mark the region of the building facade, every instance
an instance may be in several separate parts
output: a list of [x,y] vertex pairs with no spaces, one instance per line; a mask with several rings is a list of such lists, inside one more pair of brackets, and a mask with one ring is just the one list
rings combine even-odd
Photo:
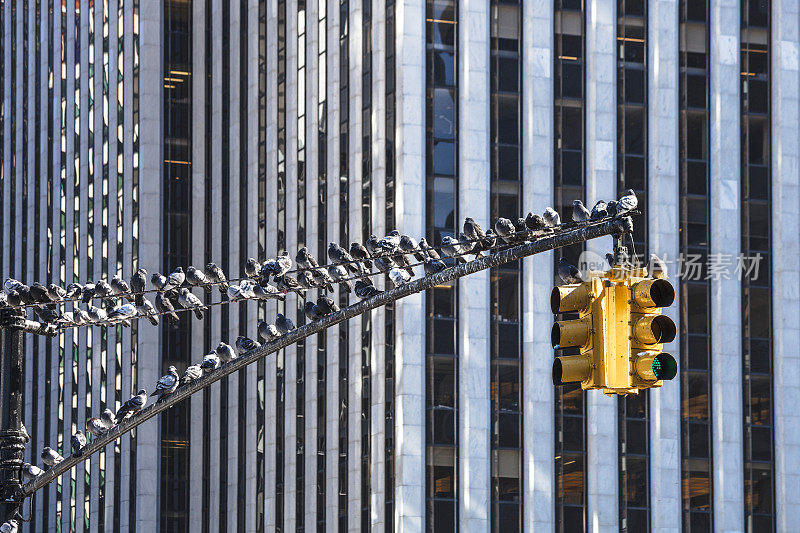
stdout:
[[[0,275],[65,284],[215,261],[233,278],[247,257],[262,259],[306,245],[321,260],[329,241],[347,243],[395,229],[438,244],[442,236],[457,234],[466,215],[482,224],[554,206],[568,219],[575,197],[590,205],[633,188],[643,207],[634,236],[636,253],[658,253],[669,264],[678,297],[668,312],[681,327],[669,349],[679,361],[679,378],[635,397],[619,398],[551,385],[550,302],[555,260],[610,251],[610,238],[528,258],[396,302],[295,345],[201,392],[82,463],[34,498],[25,531],[646,531],[791,531],[800,520],[800,434],[798,373],[800,233],[800,9],[788,0],[509,0],[245,0],[64,0],[0,0]],[[186,320],[179,330],[148,326],[76,329],[54,339],[26,338],[26,424],[32,436],[27,458],[35,463],[42,446],[68,448],[70,434],[107,406],[116,408],[140,387],[149,388],[171,363],[181,370],[224,340],[256,335],[256,323],[284,311],[300,325],[306,321],[295,297],[283,303],[217,305],[204,322]]]

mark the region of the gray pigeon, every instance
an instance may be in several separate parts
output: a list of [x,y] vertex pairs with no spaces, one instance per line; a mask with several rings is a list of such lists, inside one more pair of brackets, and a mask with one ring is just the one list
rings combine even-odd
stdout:
[[380,257],[374,259],[374,263],[376,267],[380,272],[387,273],[393,268],[394,268],[396,264],[392,258],[392,257],[387,255]]
[[476,258],[481,257],[482,255],[480,250],[481,246],[479,242],[475,242],[470,239],[464,232],[460,232],[458,240],[461,245],[461,249],[462,253],[474,252]]
[[426,239],[422,238],[419,242],[420,248],[427,253],[428,257],[434,260],[439,260],[441,258],[437,251],[427,243]]
[[381,293],[381,291],[375,287],[369,279],[365,278],[366,279],[360,279],[356,281],[354,291],[357,296],[362,299],[367,299]]
[[46,306],[36,305],[33,309],[35,313],[40,319],[43,323],[56,323],[59,318],[59,314],[54,310]]
[[546,225],[543,219],[540,215],[529,212],[525,219],[525,224],[527,229],[531,231],[536,231],[544,229]]
[[183,284],[185,280],[185,274],[181,266],[179,266],[168,276],[167,281],[163,288],[164,291],[167,292],[180,288]]
[[209,309],[201,302],[197,296],[190,292],[188,288],[182,288],[178,300],[179,304],[184,308],[193,310],[198,319],[203,319],[203,312]]
[[284,335],[295,329],[296,329],[291,319],[278,312],[275,325],[279,332]]
[[328,255],[333,264],[342,265],[347,269],[354,274],[360,274],[365,273],[363,266],[359,263],[356,263],[353,258],[344,248],[333,242],[330,242],[328,249]]
[[623,213],[631,211],[637,208],[638,204],[638,199],[635,193],[632,189],[628,189],[623,197],[618,200],[618,213],[622,214]]
[[169,366],[166,374],[164,375],[157,381],[155,389],[151,396],[158,396],[157,402],[160,402],[164,400],[175,391],[178,385],[179,381],[177,370],[174,366]]
[[143,293],[146,289],[147,277],[147,271],[141,267],[131,278],[130,285],[132,291],[134,292],[136,301],[134,302],[138,307],[140,304],[140,297],[144,297],[139,293]]
[[619,205],[617,201],[612,200],[607,203],[606,208],[607,214],[611,217],[615,217],[619,212]]
[[558,268],[558,273],[563,282],[567,284],[581,283],[583,281],[579,269],[567,261],[565,257],[562,256],[559,261]]
[[103,299],[103,300],[107,306],[112,307],[115,305],[116,301],[114,289],[104,280],[99,280],[95,285],[94,293],[94,297]]
[[[235,302],[243,299],[247,299],[247,295],[242,292],[241,286],[233,283],[229,283],[231,284],[227,284],[227,289],[226,294],[230,302]],[[243,281],[248,281],[247,279]]]
[[607,206],[606,202],[602,200],[598,200],[594,206],[590,214],[590,220],[600,220],[604,218],[608,215]]
[[256,259],[252,258],[248,258],[245,264],[244,272],[246,276],[250,278],[254,278],[258,277],[261,269],[261,264]]
[[106,423],[101,419],[96,417],[92,417],[86,421],[86,429],[88,433],[96,437],[99,437],[107,433],[111,426],[106,425]]
[[127,303],[113,308],[108,313],[108,319],[111,321],[117,322],[126,327],[130,327],[130,319],[131,319],[137,316],[138,312],[135,306],[131,303]]
[[398,246],[401,251],[405,254],[410,254],[414,256],[417,261],[422,261],[425,257],[421,250],[419,245],[415,239],[407,235],[402,235],[399,242]]
[[122,405],[115,415],[116,420],[120,422],[136,414],[145,406],[147,399],[147,393],[145,389],[140,389],[137,394],[122,404]]
[[339,306],[330,298],[322,294],[317,301],[317,305],[321,312],[325,315],[331,314],[340,310]]
[[177,328],[180,320],[171,301],[161,292],[157,292],[155,300],[155,305],[157,310],[166,317],[167,322],[173,327]]
[[288,295],[289,292],[295,292],[301,299],[305,300],[306,296],[304,290],[300,286],[296,279],[286,274],[274,278],[277,288],[284,293]]
[[365,243],[365,247],[371,256],[377,256],[383,253],[376,235],[371,234]]
[[296,255],[295,260],[299,268],[311,270],[319,266],[314,256],[309,252],[307,247],[304,246],[299,249]]
[[431,258],[427,258],[424,263],[424,270],[426,275],[431,275],[440,272],[446,268],[446,265],[440,260]]
[[7,278],[4,282],[3,289],[7,294],[14,290],[18,291],[24,284],[17,280],[13,278]]
[[153,305],[149,300],[142,295],[137,295],[139,302],[136,306],[138,313],[142,316],[146,317],[149,322],[156,327],[159,323],[159,318]]
[[486,233],[477,222],[476,223],[472,217],[466,217],[463,227],[463,233],[474,245],[473,247],[476,251],[476,257],[480,256],[480,252],[484,247],[484,241],[486,238]]
[[339,285],[342,288],[348,293],[352,292],[353,288],[351,281],[347,278],[349,277],[347,271],[344,266],[338,265],[330,265],[328,268],[328,272],[332,279],[336,281]]
[[357,242],[353,242],[350,246],[349,252],[354,260],[362,261],[367,270],[370,270],[372,265],[370,259],[371,255],[365,246]]
[[189,365],[185,370],[183,374],[180,379],[180,384],[185,385],[194,381],[202,376],[202,370],[200,365]]
[[253,298],[257,300],[263,300],[276,299],[280,301],[285,301],[285,296],[280,291],[280,290],[273,286],[268,284],[255,284],[252,289]]
[[60,301],[65,299],[67,293],[65,289],[53,283],[48,285],[48,292],[52,299]]
[[324,313],[314,302],[308,301],[305,303],[304,310],[305,315],[310,321],[314,321],[323,317]]
[[219,356],[213,351],[208,354],[204,356],[203,360],[200,365],[201,368],[206,371],[212,371],[216,369],[220,366]]
[[115,294],[119,295],[123,295],[129,302],[133,303],[134,299],[131,294],[132,290],[128,283],[118,275],[116,275],[111,279],[110,285]]
[[155,289],[159,290],[163,290],[167,282],[167,278],[161,274],[156,271],[151,277],[151,282]]
[[324,288],[330,292],[334,292],[333,285],[334,281],[328,272],[325,268],[315,268],[312,273],[316,287]]
[[101,414],[101,421],[110,428],[117,424],[115,413],[111,409],[107,408]]
[[83,449],[86,445],[87,441],[85,436],[81,430],[77,430],[75,434],[71,438],[71,446],[73,453],[76,457],[81,457]]
[[461,247],[458,241],[449,235],[445,235],[442,239],[441,250],[445,256],[453,258],[459,263],[467,263],[466,259],[460,255],[461,251]]
[[292,261],[289,255],[288,251],[284,250],[277,258],[267,261],[262,265],[261,272],[261,282],[265,283],[269,281],[269,276],[278,277],[282,276],[292,268]]
[[205,273],[193,266],[189,266],[186,270],[186,282],[193,286],[198,286],[203,288],[206,293],[211,293],[212,290],[211,285],[211,281]]
[[74,300],[78,299],[82,296],[83,288],[82,284],[76,283],[71,283],[67,285],[65,299],[70,300]]
[[[231,346],[224,342],[220,342],[217,346],[214,351],[218,356],[221,363],[227,363],[236,358],[237,354]],[[237,348],[238,351],[238,345]]]
[[498,236],[506,243],[510,243],[514,242],[515,238],[516,229],[511,220],[502,217],[497,219],[494,226],[495,231]]
[[411,277],[406,270],[397,268],[392,268],[389,273],[389,278],[396,288],[410,281]]
[[62,456],[57,452],[49,447],[45,447],[41,453],[41,457],[43,461],[48,467],[52,467],[64,460],[63,456]]
[[556,227],[560,225],[560,216],[553,208],[548,206],[545,211],[543,215],[543,219],[545,223],[549,227]]
[[22,472],[23,476],[26,481],[32,481],[45,472],[42,469],[35,465],[25,462],[22,466]]
[[107,315],[105,310],[101,308],[89,305],[87,309],[88,316],[90,322],[95,324],[107,321]]
[[396,252],[399,248],[401,236],[398,230],[393,230],[388,233],[386,237],[378,241],[378,247],[386,253],[392,253]]
[[575,222],[585,222],[590,219],[591,213],[588,211],[580,199],[575,199],[573,202],[573,207],[572,220]]
[[38,282],[34,282],[30,287],[30,293],[33,298],[35,302],[43,304],[49,304],[53,303],[57,301],[48,291],[47,287]]
[[217,284],[219,292],[224,295],[227,293],[228,285],[226,277],[222,269],[213,262],[209,262],[205,267],[204,272],[209,280],[213,283]]
[[315,283],[311,271],[307,270],[303,270],[297,274],[297,281],[300,287],[307,289],[315,288]]
[[259,336],[267,342],[270,342],[281,336],[280,332],[278,330],[275,325],[268,323],[264,321],[260,321],[258,324],[257,329]]

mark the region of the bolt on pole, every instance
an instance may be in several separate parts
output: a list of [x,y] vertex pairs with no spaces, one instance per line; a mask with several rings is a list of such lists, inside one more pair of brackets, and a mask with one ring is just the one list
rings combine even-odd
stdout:
[[24,404],[23,397],[24,372],[23,353],[23,329],[18,327],[25,322],[25,317],[18,310],[2,309],[0,313],[0,521],[12,518],[19,508],[19,502],[15,497],[21,488],[21,467],[24,460],[25,440],[21,427]]

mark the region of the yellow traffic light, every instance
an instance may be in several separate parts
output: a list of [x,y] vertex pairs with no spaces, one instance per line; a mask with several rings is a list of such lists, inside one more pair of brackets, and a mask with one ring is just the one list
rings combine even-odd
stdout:
[[555,287],[551,295],[551,308],[554,314],[573,313],[563,320],[555,321],[551,333],[551,341],[554,348],[577,350],[578,354],[558,356],[554,359],[552,373],[554,385],[580,381],[582,389],[599,389],[608,394],[635,394],[642,389],[663,386],[663,380],[673,379],[677,373],[677,363],[672,355],[662,352],[663,343],[671,342],[677,334],[675,323],[668,317],[661,314],[661,308],[673,304],[675,294],[672,285],[664,279],[647,278],[645,269],[616,267],[606,272],[591,271],[586,282]]

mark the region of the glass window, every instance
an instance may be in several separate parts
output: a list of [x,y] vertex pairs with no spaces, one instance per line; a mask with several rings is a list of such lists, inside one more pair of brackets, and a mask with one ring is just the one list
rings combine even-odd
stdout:
[[433,100],[433,132],[435,138],[452,140],[455,136],[455,112],[454,95],[451,89],[438,88],[434,89]]

